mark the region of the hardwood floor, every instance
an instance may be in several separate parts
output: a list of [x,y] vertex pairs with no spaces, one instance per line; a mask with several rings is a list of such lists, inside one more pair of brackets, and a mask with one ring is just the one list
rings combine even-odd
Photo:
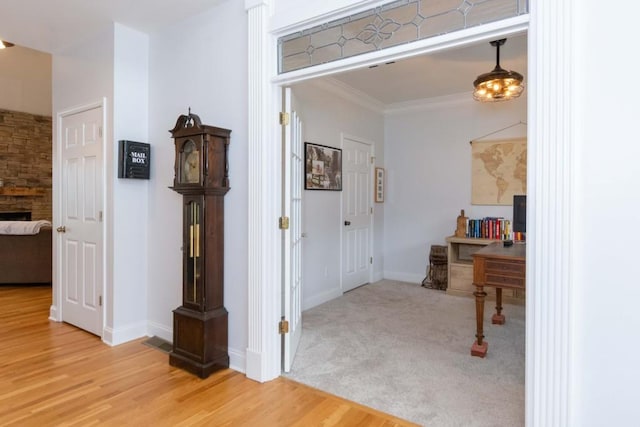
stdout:
[[51,299],[51,287],[32,286],[16,287],[0,286],[0,426],[92,426],[96,425],[187,426],[410,426],[414,424],[283,378],[263,384],[248,379],[241,373],[229,369],[215,373],[205,380],[169,366],[167,354],[142,344],[142,339],[113,347],[107,346],[97,337],[66,324],[49,321],[48,316]]

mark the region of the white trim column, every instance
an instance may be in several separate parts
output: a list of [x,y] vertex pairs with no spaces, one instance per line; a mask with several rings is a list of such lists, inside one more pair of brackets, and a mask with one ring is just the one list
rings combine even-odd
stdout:
[[270,77],[275,56],[268,29],[271,2],[264,0],[245,0],[248,19],[248,96],[249,100],[248,123],[248,198],[248,345],[246,353],[246,377],[262,382],[276,378],[281,372],[278,347],[279,341],[278,328],[279,314],[277,310],[281,291],[279,262],[281,256],[273,250],[280,247],[277,220],[279,201],[280,175],[279,146],[272,133],[273,126],[268,121],[269,116],[276,120],[275,114],[271,114],[273,102]]
[[575,156],[576,136],[574,130],[575,94],[573,90],[575,54],[572,48],[573,33],[572,14],[580,5],[575,1],[537,0],[530,3],[529,58],[528,153],[527,278],[527,315],[526,426],[571,426],[571,412],[569,391],[572,373],[572,333],[571,326],[573,281],[576,275],[572,270],[572,217],[576,201],[572,193],[573,177],[576,173]]

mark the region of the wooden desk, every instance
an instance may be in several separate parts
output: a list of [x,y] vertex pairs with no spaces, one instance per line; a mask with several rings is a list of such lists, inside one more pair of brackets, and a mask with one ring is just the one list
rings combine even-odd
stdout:
[[492,324],[504,324],[505,317],[502,313],[502,289],[525,289],[526,260],[525,255],[527,246],[523,243],[515,243],[511,246],[505,248],[502,242],[497,242],[487,246],[473,254],[473,283],[477,289],[474,293],[476,300],[476,318],[477,328],[476,339],[471,348],[471,356],[485,357],[489,345],[484,339],[483,331],[484,303],[486,295],[484,286],[496,287],[496,313],[492,317]]

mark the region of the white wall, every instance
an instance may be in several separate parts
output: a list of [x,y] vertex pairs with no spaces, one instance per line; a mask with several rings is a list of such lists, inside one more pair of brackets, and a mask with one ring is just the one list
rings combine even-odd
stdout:
[[229,150],[230,172],[230,190],[225,197],[225,249],[224,278],[225,306],[229,312],[229,351],[232,367],[244,371],[247,340],[247,232],[248,210],[247,119],[247,30],[246,15],[242,2],[228,1],[203,14],[177,23],[150,36],[149,140],[153,145],[152,164],[152,178],[149,183],[148,234],[149,285],[148,302],[150,333],[172,340],[172,310],[181,305],[182,291],[182,268],[181,247],[182,225],[181,212],[182,196],[168,188],[173,185],[174,171],[174,143],[168,130],[173,128],[179,115],[188,113],[188,109],[199,116],[203,123],[232,130]]
[[24,112],[39,115],[52,116],[52,59],[50,54],[19,46],[0,50],[0,109]]
[[[387,181],[384,207],[385,211],[384,246],[385,278],[419,283],[424,279],[431,245],[444,245],[446,237],[454,234],[457,216],[463,208],[468,218],[481,218],[485,216],[500,216],[512,218],[512,206],[471,206],[471,148],[470,141],[520,122],[526,122],[526,97],[503,103],[483,104],[475,101],[469,96],[456,96],[434,100],[420,108],[407,111],[400,109],[387,113],[385,121],[385,162]],[[483,139],[503,139],[516,136],[526,136],[526,125],[518,125]]]
[[[303,241],[303,309],[307,309],[341,295],[340,279],[341,275],[340,266],[340,234],[343,227],[341,220],[341,200],[342,192],[305,190],[303,206],[303,229],[307,236]],[[293,92],[298,103],[303,122],[303,141],[340,148],[342,143],[342,134],[374,143],[374,152],[377,157],[376,164],[383,165],[383,148],[384,120],[382,114],[356,104],[322,88],[313,82],[295,85]],[[381,206],[376,204],[374,214],[374,275],[381,277],[383,261],[382,256],[382,242],[384,218]]]
[[129,140],[149,143],[148,132],[148,79],[149,71],[148,62],[149,40],[147,35],[119,24],[114,25],[114,92],[113,103],[114,127],[112,153],[113,162],[108,166],[113,174],[113,202],[112,206],[113,232],[113,302],[117,310],[114,320],[111,343],[116,344],[146,335],[147,331],[147,288],[148,276],[147,267],[148,257],[142,254],[147,255],[148,180],[117,179],[119,140]]
[[[148,75],[148,40],[146,35],[117,24],[103,30],[97,38],[83,40],[78,44],[53,57],[53,107],[55,113],[106,99],[106,121],[104,125],[105,163],[105,193],[104,220],[106,225],[105,308],[104,341],[114,345],[145,335],[147,331],[146,319],[147,283],[147,259],[144,255],[147,251],[147,183],[117,180],[117,156],[119,139],[147,141]],[[54,198],[54,223],[59,223],[58,209]],[[57,124],[54,119],[54,154],[57,141]],[[54,189],[59,178],[60,171],[54,169]]]
[[113,76],[114,28],[105,28],[96,38],[79,40],[78,44],[58,54],[53,56],[52,74],[53,78],[53,108],[55,112],[90,103],[107,96],[108,105],[111,105],[113,93]]
[[637,17],[640,12],[640,5],[635,3],[623,11],[583,3],[572,17],[578,31],[573,38],[579,62],[573,65],[579,77],[572,92],[577,96],[576,111],[577,152],[573,156],[577,172],[573,179],[574,193],[578,202],[572,215],[575,232],[571,244],[574,262],[572,271],[575,276],[572,292],[572,333],[574,340],[571,346],[573,371],[571,401],[575,426],[637,425],[640,412],[638,406],[638,386],[640,382],[639,343],[640,319],[640,282],[638,278],[638,247],[635,230],[640,210],[639,171],[640,147],[638,140],[638,101],[640,97],[640,87],[636,84],[624,85],[624,90],[594,90],[593,83],[610,74],[613,63],[616,70],[636,69],[636,55],[630,53],[637,49]]
[[274,28],[281,28],[295,23],[314,19],[314,17],[334,12],[338,12],[346,8],[357,7],[357,11],[369,9],[378,5],[389,3],[389,0],[323,0],[322,2],[310,0],[273,0],[274,15],[271,22]]

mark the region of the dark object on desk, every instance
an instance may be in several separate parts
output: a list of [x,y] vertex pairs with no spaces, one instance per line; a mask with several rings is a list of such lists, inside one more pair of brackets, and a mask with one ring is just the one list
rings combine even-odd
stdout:
[[526,233],[526,195],[513,195],[513,222],[512,231]]
[[504,240],[503,242],[503,246],[505,247],[509,247],[513,245],[513,241],[511,240]]

